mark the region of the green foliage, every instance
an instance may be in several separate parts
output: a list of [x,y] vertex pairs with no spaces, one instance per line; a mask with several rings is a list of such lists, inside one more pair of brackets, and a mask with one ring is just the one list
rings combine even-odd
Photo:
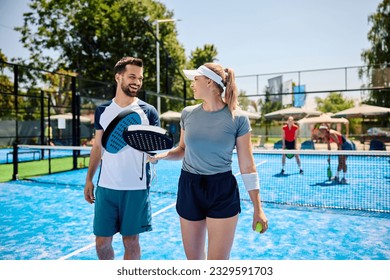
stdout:
[[[348,109],[354,107],[354,102],[352,99],[348,99],[343,97],[342,93],[338,92],[331,92],[326,98],[322,99],[318,97],[315,97],[315,101],[317,104],[317,110],[318,110],[325,113],[329,112],[334,113]],[[359,120],[355,119],[351,119],[350,122],[349,126],[350,130],[350,133],[355,133],[359,122]],[[345,126],[342,127],[343,133],[346,133],[345,128]]]
[[2,109],[1,111],[0,109],[0,118],[4,119],[4,117],[8,117],[10,115],[10,111],[6,109],[13,107],[12,106],[13,101],[13,97],[9,94],[13,92],[13,85],[12,83],[7,76],[3,74],[5,67],[1,62],[2,61],[6,62],[8,60],[7,59],[0,49],[0,102]]
[[2,61],[7,62],[7,58],[6,57],[1,50],[0,48],[0,61]]
[[65,110],[71,108],[72,96],[72,81],[71,76],[76,76],[72,72],[61,69],[55,74],[51,73],[45,73],[43,76],[43,81],[47,84],[48,88],[46,90],[50,99],[51,104],[57,104],[54,108],[56,114],[62,114],[68,112]]
[[[365,72],[360,73],[361,76],[366,75],[370,78],[372,87],[390,87],[390,11],[390,0],[383,0],[378,6],[376,13],[373,14],[368,17],[368,21],[373,24],[367,35],[368,40],[371,42],[371,47],[363,51],[361,55],[362,59],[368,66]],[[374,90],[376,91],[371,91],[369,100],[366,102],[378,106],[390,107],[390,92],[387,90]]]
[[[31,11],[24,14],[24,26],[16,28],[22,35],[21,41],[30,52],[31,65],[38,68],[55,70],[66,69],[77,73],[80,77],[107,82],[113,82],[113,66],[122,56],[136,56],[142,58],[145,64],[145,89],[154,89],[156,82],[156,49],[155,28],[152,24],[154,19],[173,18],[173,13],[167,10],[163,4],[157,1],[147,0],[81,0],[77,1],[69,0],[50,1],[46,0],[32,0],[30,4]],[[184,50],[176,39],[177,34],[174,22],[159,24],[159,38],[162,43],[160,54],[161,60],[162,76],[179,78],[170,80],[162,79],[161,89],[170,88],[182,91],[183,81],[178,74],[178,70],[185,64],[185,57]],[[144,20],[148,15],[152,19],[148,21]]]
[[188,66],[189,69],[195,69],[204,64],[210,62],[214,62],[218,59],[216,59],[218,53],[216,48],[214,45],[210,44],[205,44],[202,49],[198,47],[195,49],[196,50],[191,52],[190,59]]
[[354,106],[354,102],[352,99],[348,99],[344,98],[342,94],[339,92],[331,92],[327,97],[323,99],[318,97],[315,97],[315,101],[317,104],[317,110],[321,111],[322,112],[328,112],[335,113],[346,109],[351,108]]
[[280,102],[274,102],[270,101],[270,96],[271,94],[269,90],[269,87],[266,86],[264,90],[265,96],[265,100],[261,99],[258,100],[258,107],[259,107],[261,111],[260,116],[261,114],[261,120],[260,125],[264,125],[265,127],[266,141],[269,141],[269,130],[271,126],[272,121],[270,120],[265,119],[264,115],[268,113],[269,113],[282,109],[282,103]]
[[246,92],[242,90],[241,90],[238,97],[239,107],[243,110],[248,110],[249,106],[253,105],[252,104],[252,101],[246,96]]
[[270,101],[270,96],[271,94],[269,90],[269,87],[265,87],[264,91],[265,95],[265,100],[259,99],[258,104],[261,109],[261,113],[262,119],[266,119],[264,117],[265,114],[269,113],[282,109],[282,103],[280,102],[274,102]]

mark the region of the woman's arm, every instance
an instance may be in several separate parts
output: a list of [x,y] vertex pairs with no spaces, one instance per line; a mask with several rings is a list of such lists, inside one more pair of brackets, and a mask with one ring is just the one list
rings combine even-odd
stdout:
[[297,149],[298,140],[299,136],[299,127],[297,127],[296,131],[295,129],[294,140],[295,140],[294,142],[295,144],[294,149]]
[[282,132],[281,136],[282,140],[282,149],[285,149],[285,131],[282,126]]
[[[256,168],[252,152],[251,140],[251,132],[237,138],[236,142],[236,146],[239,166],[241,174],[245,176],[249,175],[251,179],[252,178],[256,178],[258,180]],[[263,233],[268,229],[268,222],[265,214],[262,208],[260,197],[260,193],[259,188],[255,188],[247,191],[252,202],[254,209],[252,229],[255,230],[257,222],[261,222],[263,230],[260,232]],[[249,180],[254,183],[252,179]]]
[[[342,142],[341,144],[338,137],[338,135],[335,131],[331,130],[329,132],[329,136],[333,141],[334,142],[335,142],[338,148],[338,150],[342,150],[341,149]],[[330,151],[330,148],[329,149]]]

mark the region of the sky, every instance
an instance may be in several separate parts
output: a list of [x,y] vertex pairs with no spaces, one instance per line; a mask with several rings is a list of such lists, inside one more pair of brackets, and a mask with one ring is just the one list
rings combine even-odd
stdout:
[[[234,69],[236,76],[249,75],[318,69],[339,68],[364,65],[361,56],[362,51],[370,47],[370,43],[367,38],[367,34],[371,27],[368,22],[368,16],[375,12],[381,0],[246,0],[237,1],[216,0],[159,0],[170,10],[174,13],[173,18],[181,20],[175,23],[178,34],[178,40],[185,48],[187,56],[198,47],[202,47],[206,44],[213,44],[218,50],[218,63]],[[23,12],[28,11],[28,0],[0,0],[0,49],[8,58],[17,57],[28,58],[28,52],[24,49],[19,41],[20,35],[11,29],[15,26],[20,26],[23,22]],[[344,78],[342,73],[335,78],[329,73],[320,73],[308,83],[308,90],[314,90],[329,89],[328,84],[338,79],[343,84]],[[259,91],[255,78],[243,79],[237,78],[238,84],[243,84],[243,88],[251,93]],[[287,74],[283,80],[289,79]]]

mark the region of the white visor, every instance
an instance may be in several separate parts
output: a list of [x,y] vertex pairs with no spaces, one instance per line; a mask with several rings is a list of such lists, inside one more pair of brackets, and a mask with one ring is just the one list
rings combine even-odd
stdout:
[[325,125],[320,125],[319,128],[319,130],[324,129],[324,130],[328,130],[328,127]]
[[222,87],[224,90],[225,86],[222,81],[222,78],[217,74],[205,66],[201,65],[198,69],[194,70],[183,70],[184,73],[186,77],[190,80],[195,80],[193,79],[197,76],[205,76],[212,80]]

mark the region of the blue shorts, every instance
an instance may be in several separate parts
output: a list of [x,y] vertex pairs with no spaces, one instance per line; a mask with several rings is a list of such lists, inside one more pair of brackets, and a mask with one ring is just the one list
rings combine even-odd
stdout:
[[295,148],[295,140],[291,141],[289,141],[285,140],[285,149],[292,150],[296,149]]
[[356,145],[350,140],[345,140],[345,142],[343,142],[341,146],[341,150],[356,150]]
[[182,169],[179,181],[176,208],[178,214],[182,218],[193,221],[198,221],[203,220],[207,217],[214,218],[227,218],[232,217],[241,212],[240,203],[239,191],[236,179],[233,175],[231,171],[210,175],[199,175],[190,173],[183,170]]
[[94,235],[99,236],[112,236],[118,232],[124,236],[129,236],[136,235],[143,232],[152,230],[151,223],[151,206],[149,196],[149,189],[141,190],[115,190],[97,186],[95,196]]

